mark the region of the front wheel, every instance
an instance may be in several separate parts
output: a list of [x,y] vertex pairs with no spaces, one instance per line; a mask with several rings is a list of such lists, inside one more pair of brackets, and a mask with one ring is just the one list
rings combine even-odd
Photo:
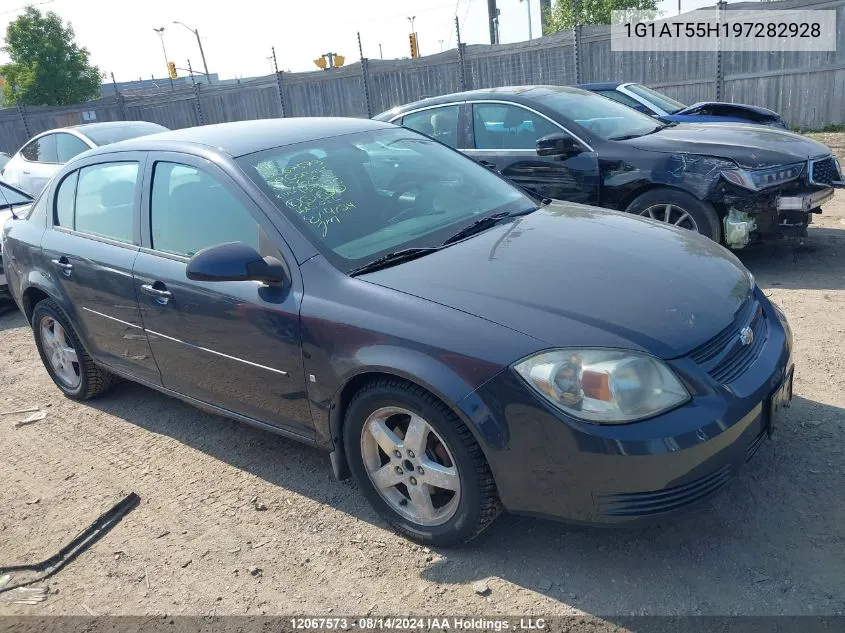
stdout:
[[686,192],[667,188],[656,188],[648,191],[635,198],[625,211],[682,228],[695,231],[717,242],[721,240],[721,227],[718,215],[712,206],[708,203],[697,199]]
[[352,474],[374,508],[400,533],[428,545],[447,546],[467,542],[482,532],[500,514],[501,506],[490,469],[479,446],[469,430],[446,405],[421,387],[398,379],[380,379],[366,385],[352,400],[346,413],[344,427],[344,446]]

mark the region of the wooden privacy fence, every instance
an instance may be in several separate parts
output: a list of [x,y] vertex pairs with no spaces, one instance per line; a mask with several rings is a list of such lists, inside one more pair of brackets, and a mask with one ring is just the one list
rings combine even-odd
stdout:
[[19,107],[0,110],[0,150],[13,154],[33,135],[48,129],[92,121],[147,120],[172,128],[260,118],[311,116],[343,116],[366,117],[420,98],[471,89],[530,84],[568,84],[605,81],[634,81],[653,87],[685,103],[716,99],[721,92],[721,101],[756,104],[780,112],[791,126],[812,129],[845,122],[845,0],[787,0],[779,2],[729,4],[728,9],[836,9],[838,50],[826,52],[783,53],[700,51],[611,52],[610,26],[584,26],[529,41],[502,45],[467,45],[423,58],[395,60],[364,60],[339,69],[302,73],[282,73],[235,83],[166,88],[118,94],[72,106],[54,107]]

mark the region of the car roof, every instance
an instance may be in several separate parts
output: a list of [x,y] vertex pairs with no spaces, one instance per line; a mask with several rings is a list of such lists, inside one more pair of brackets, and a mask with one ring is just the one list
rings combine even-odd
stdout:
[[167,144],[169,150],[180,143],[186,146],[197,145],[210,147],[236,157],[271,148],[347,134],[390,127],[391,125],[367,119],[332,117],[298,117],[281,119],[265,119],[224,123],[173,130],[130,139],[92,150],[87,155],[129,150],[142,151],[156,150],[159,144]]
[[81,124],[59,128],[49,131],[68,130],[75,130],[83,134],[90,131],[95,131],[104,129],[132,127],[136,125],[148,125],[152,122],[144,121],[118,121],[98,122]]
[[425,99],[399,106],[377,115],[376,120],[386,120],[406,111],[465,100],[501,99],[529,104],[536,99],[556,93],[584,93],[585,91],[577,87],[549,85],[529,85],[525,86],[513,86],[475,90],[449,94]]
[[600,82],[598,83],[586,83],[578,84],[574,87],[576,87],[591,91],[596,90],[614,90],[620,86],[624,84],[624,82]]

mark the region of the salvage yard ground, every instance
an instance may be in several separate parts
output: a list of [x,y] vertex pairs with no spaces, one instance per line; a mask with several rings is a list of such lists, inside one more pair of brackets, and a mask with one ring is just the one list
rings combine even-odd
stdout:
[[[461,550],[427,550],[393,534],[376,516],[353,485],[334,481],[327,456],[302,445],[211,415],[140,386],[125,383],[103,398],[80,405],[62,397],[43,369],[24,318],[16,312],[0,318],[0,411],[40,406],[48,417],[16,428],[14,415],[0,418],[0,566],[39,561],[52,554],[128,491],[139,493],[142,503],[107,535],[50,580],[48,600],[35,605],[13,604],[0,593],[0,614],[367,614],[596,614],[845,614],[845,239],[845,192],[838,192],[801,246],[785,244],[755,248],[741,255],[763,289],[787,312],[795,335],[795,398],[773,440],[766,442],[740,478],[697,511],[636,530],[588,529],[504,515],[482,539]],[[845,134],[816,135],[845,159]]]

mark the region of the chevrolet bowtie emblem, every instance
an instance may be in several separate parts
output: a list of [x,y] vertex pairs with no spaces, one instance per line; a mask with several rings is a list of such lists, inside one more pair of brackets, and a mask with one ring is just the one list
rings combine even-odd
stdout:
[[740,339],[741,343],[745,346],[749,345],[753,342],[754,336],[753,331],[750,327],[746,326],[740,332]]

